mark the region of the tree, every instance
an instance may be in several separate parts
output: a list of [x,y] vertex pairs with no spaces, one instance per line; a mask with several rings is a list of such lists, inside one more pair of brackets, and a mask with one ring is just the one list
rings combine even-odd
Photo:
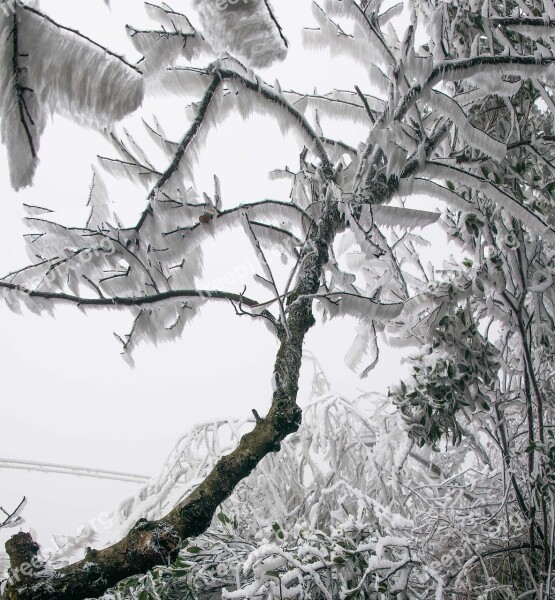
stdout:
[[[318,28],[305,30],[307,45],[345,53],[368,68],[375,94],[356,86],[323,94],[290,91],[266,83],[252,71],[284,58],[288,45],[278,17],[266,1],[214,3],[195,0],[202,29],[196,29],[180,9],[146,4],[151,17],[160,24],[149,31],[128,27],[128,34],[145,58],[135,66],[29,5],[2,3],[2,137],[8,148],[12,183],[16,189],[31,184],[48,110],[105,128],[140,107],[145,87],[197,94],[190,125],[179,142],[170,141],[158,123],[144,127],[168,161],[160,170],[130,135],[124,142],[110,129],[118,159],[102,160],[102,166],[149,188],[146,208],[134,226],[122,226],[109,209],[109,192],[96,172],[90,194],[91,215],[84,227],[65,227],[34,215],[29,246],[34,263],[0,280],[4,301],[46,311],[61,303],[72,303],[84,310],[119,309],[134,313],[133,330],[120,340],[127,357],[141,340],[174,339],[205,302],[223,302],[265,324],[278,339],[272,406],[263,418],[254,410],[255,424],[170,513],[155,521],[139,520],[117,544],[101,550],[88,549],[83,561],[51,571],[43,563],[29,534],[17,534],[7,544],[13,575],[3,594],[6,599],[76,599],[98,596],[120,581],[176,559],[183,542],[206,531],[219,507],[268,455],[277,451],[300,426],[301,412],[296,402],[305,335],[316,323],[316,308],[326,317],[349,315],[361,322],[346,361],[364,376],[378,363],[378,335],[429,344],[415,361],[413,380],[392,391],[415,443],[434,445],[450,436],[489,463],[482,436],[490,436],[498,446],[513,497],[528,525],[533,585],[544,591],[550,582],[553,441],[549,435],[552,412],[552,227],[552,31],[555,9],[543,0],[423,1],[390,7],[381,1],[330,0],[313,8]],[[268,111],[301,142],[299,168],[275,172],[292,181],[288,201],[270,200],[224,208],[218,179],[210,196],[192,187],[193,160],[207,131],[233,112],[246,118],[254,110]],[[202,243],[229,227],[239,229],[251,243],[260,264],[256,279],[267,295],[256,300],[243,292],[199,288]],[[451,236],[462,243],[463,263],[454,264],[455,278],[433,276],[418,259],[417,245],[423,240],[411,230],[436,223],[441,213],[408,208],[404,202],[419,195],[448,204],[443,219]],[[355,148],[324,133],[329,119],[347,118],[360,126],[360,146]],[[384,581],[407,574],[392,592],[405,594],[414,561],[409,554],[392,565]],[[348,597],[365,593],[367,571]],[[282,284],[277,274],[281,254],[289,271]],[[526,420],[527,446],[522,443],[522,418]],[[384,562],[373,564],[383,579]]]

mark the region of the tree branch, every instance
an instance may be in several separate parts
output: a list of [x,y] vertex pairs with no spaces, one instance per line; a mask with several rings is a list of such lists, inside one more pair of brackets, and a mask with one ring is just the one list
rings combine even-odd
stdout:
[[[66,302],[80,306],[101,307],[139,307],[145,305],[154,304],[169,300],[183,298],[194,298],[224,300],[230,300],[234,302],[239,302],[254,309],[262,305],[259,302],[239,294],[217,290],[170,290],[149,295],[141,296],[88,298],[60,292],[50,292],[32,289],[16,284],[0,281],[0,290],[3,289],[24,294],[30,297],[39,299]],[[275,325],[275,320],[269,312],[268,314]]]
[[522,66],[530,67],[534,66],[547,67],[555,62],[555,57],[547,56],[478,56],[473,58],[444,61],[435,66],[424,83],[414,85],[403,98],[393,116],[394,121],[398,121],[404,117],[408,111],[421,96],[446,77],[451,80],[456,76],[457,81],[474,75],[485,67]]
[[[143,573],[157,565],[170,563],[177,558],[181,545],[186,538],[198,535],[207,529],[218,506],[229,497],[238,483],[250,474],[267,453],[278,451],[284,438],[298,429],[301,419],[301,411],[296,403],[304,337],[315,322],[311,299],[303,298],[292,306],[287,315],[288,336],[280,327],[280,344],[274,367],[275,389],[270,410],[265,418],[258,420],[253,430],[242,437],[238,446],[231,454],[221,457],[205,480],[164,518],[151,522],[141,519],[122,540],[112,546],[98,551],[88,549],[84,560],[56,571],[46,571],[38,556],[39,548],[28,533],[20,533],[10,539],[6,546],[11,562],[10,578],[4,593],[4,600],[81,600],[100,595],[124,578]],[[325,208],[304,248],[296,285],[290,296],[291,300],[317,293],[330,246],[340,225],[341,219],[337,204],[328,197]],[[0,288],[27,293],[31,296],[61,300],[94,306],[146,304],[173,297],[182,297],[185,292],[174,291],[141,298],[82,299],[66,294],[54,294],[47,292],[34,292],[13,284],[1,283]],[[244,297],[216,291],[215,297],[235,298],[246,303]],[[186,295],[200,297],[202,292],[191,289]]]
[[171,163],[161,176],[149,194],[147,207],[142,214],[134,229],[140,230],[147,217],[152,211],[152,203],[158,191],[160,191],[171,177],[175,174],[179,167],[187,149],[197,134],[203,122],[212,100],[221,82],[221,78],[215,75],[212,79],[198,107],[197,114],[191,125],[178,146]]
[[142,75],[142,73],[138,67],[128,62],[120,55],[110,50],[77,30],[71,28],[60,24],[47,15],[28,5],[20,5],[23,9],[43,19],[59,29],[75,35],[93,45],[112,57],[118,60],[131,69]]
[[19,25],[17,11],[15,11],[13,17],[13,25],[11,34],[12,38],[12,67],[13,83],[17,100],[19,118],[25,133],[33,159],[37,158],[37,151],[30,126],[34,125],[33,119],[28,108],[25,98],[26,93],[34,94],[33,90],[25,86],[22,80],[22,76],[24,69],[20,64],[19,35]]

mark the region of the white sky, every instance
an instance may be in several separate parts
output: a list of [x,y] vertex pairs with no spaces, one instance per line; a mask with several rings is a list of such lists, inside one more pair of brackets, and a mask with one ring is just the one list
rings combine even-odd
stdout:
[[[58,307],[53,318],[31,314],[15,315],[0,303],[0,356],[3,402],[0,414],[0,458],[43,461],[148,474],[156,474],[178,437],[193,424],[221,416],[246,416],[253,407],[263,414],[271,399],[271,374],[277,343],[264,327],[247,318],[237,318],[229,305],[208,306],[185,330],[181,341],[156,347],[143,345],[135,354],[135,370],[120,358],[120,347],[111,332],[126,332],[131,318],[123,312],[81,312],[74,307]],[[100,135],[75,126],[61,118],[55,118],[43,137],[35,187],[16,194],[9,187],[5,149],[0,146],[0,274],[28,264],[22,237],[23,203],[45,206],[59,212],[59,218],[70,224],[82,225],[95,154],[115,155]],[[201,160],[197,182],[200,191],[211,192],[214,172],[221,178],[225,202],[232,204],[272,197],[286,200],[288,189],[267,179],[270,169],[298,165],[298,145],[293,138],[283,139],[277,125],[259,116],[245,123],[230,119],[210,136]],[[0,470],[0,505],[9,510],[25,495],[30,499],[24,517],[45,545],[51,533],[69,533],[134,489],[130,484],[31,472]],[[368,79],[362,68],[322,52],[302,53],[298,33],[302,26],[312,24],[309,2],[274,1],[292,46],[288,60],[262,74],[270,83],[278,76],[284,89],[329,91],[333,85],[338,88],[368,87]],[[102,1],[42,0],[42,9],[64,24],[72,26],[134,60],[138,58],[123,34],[123,24],[147,25],[137,0],[113,0],[111,13]],[[359,389],[382,391],[400,376],[399,354],[383,348],[383,362],[364,384],[344,367],[343,358],[355,332],[339,320],[311,330],[305,346],[316,355],[336,391],[353,398]],[[107,178],[120,215],[132,223],[145,204],[145,193]],[[148,105],[177,138],[186,130],[183,101],[155,99]],[[220,246],[207,252],[207,270],[236,273],[240,252],[223,251],[228,263],[221,262]],[[343,123],[335,133],[348,142],[351,125]],[[190,14],[191,1],[177,0],[171,5]],[[308,377],[304,377],[300,403],[306,396]],[[243,282],[237,276],[232,291],[240,291]]]

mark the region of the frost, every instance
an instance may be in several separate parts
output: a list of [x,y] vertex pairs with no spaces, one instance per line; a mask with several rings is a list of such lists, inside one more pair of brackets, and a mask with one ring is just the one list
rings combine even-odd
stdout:
[[546,240],[555,240],[555,231],[539,216],[526,206],[510,196],[501,189],[488,181],[457,168],[445,166],[438,163],[428,163],[424,170],[429,176],[446,180],[452,179],[463,185],[481,192],[509,213],[523,222],[535,232],[545,237]]
[[[555,335],[553,129],[553,36],[544,35],[553,17],[549,5],[534,11],[519,1],[460,0],[393,3],[380,0],[327,0],[312,4],[317,27],[306,30],[308,74],[328,67],[322,48],[362,64],[360,79],[317,91],[304,80],[290,90],[287,62],[274,72],[254,72],[286,57],[287,40],[268,1],[194,0],[198,23],[165,3],[145,5],[152,29],[126,28],[142,58],[136,65],[46,17],[29,3],[0,18],[2,138],[7,146],[14,187],[29,185],[38,162],[40,137],[52,112],[100,129],[113,148],[93,170],[86,216],[76,224],[42,206],[25,206],[29,264],[0,279],[0,297],[14,311],[52,312],[58,305],[126,312],[129,320],[114,334],[128,363],[140,343],[158,344],[186,337],[186,326],[212,301],[267,327],[280,341],[278,363],[287,369],[272,375],[272,418],[298,400],[304,414],[300,428],[280,443],[263,446],[269,452],[221,504],[209,528],[182,550],[177,563],[120,584],[116,598],[220,595],[239,599],[393,597],[507,594],[541,593],[519,548],[536,532],[548,541],[550,470]],[[265,431],[270,419],[256,414],[255,421],[218,419],[192,428],[177,444],[161,472],[116,506],[105,544],[119,541],[140,519],[159,520],[198,488],[220,458],[253,437],[243,437],[255,427]],[[302,380],[297,379],[302,347],[316,340],[305,332],[338,316],[357,324],[344,363],[363,377],[374,369],[371,390],[382,375],[377,368],[382,345],[405,348],[387,397],[368,392],[348,401],[335,393],[312,354],[302,356]],[[260,155],[279,145],[287,153],[268,178],[283,180],[273,200],[262,187],[250,204],[222,187],[216,173],[230,175],[212,163],[205,142],[217,140],[228,117],[238,126],[254,115],[275,119],[281,133],[273,140],[271,127],[245,153],[245,189],[260,180],[250,172]],[[257,258],[232,265],[231,290],[205,281],[204,262],[221,267],[248,241]],[[151,99],[172,96],[183,109],[113,125],[140,105],[145,85]],[[141,211],[134,222],[122,223],[116,214],[112,175],[123,177],[130,192],[125,202]],[[76,537],[58,538],[63,547],[50,558],[57,567],[77,557],[91,533],[83,530]],[[507,528],[512,516],[532,513],[529,506],[537,506],[535,527]],[[510,591],[500,547],[514,548]],[[453,548],[462,549],[456,565],[434,564],[433,557],[452,557]]]
[[12,185],[16,189],[30,185],[37,166],[40,140],[49,113],[56,112],[84,124],[105,129],[141,105],[143,94],[143,83],[139,72],[119,58],[110,54],[76,32],[59,25],[30,6],[16,7],[12,14],[0,16],[0,61],[5,65],[12,65],[12,69],[4,68],[0,77],[0,104],[2,116],[1,133],[8,150]]
[[423,228],[436,222],[439,217],[439,213],[418,210],[392,206],[374,206],[372,209],[372,214],[377,225],[391,228],[396,227],[408,230],[418,228]]
[[254,0],[225,3],[224,11],[220,8],[221,2],[215,2],[203,0],[195,0],[195,6],[201,16],[203,27],[203,33],[215,50],[220,51],[228,51],[243,59],[250,65],[254,67],[265,67],[278,60],[283,60],[287,52],[287,42],[273,14],[273,10],[267,0]]
[[361,378],[366,377],[371,370],[375,367],[379,358],[379,353],[377,343],[375,328],[373,324],[361,323],[357,329],[357,335],[345,358],[345,363],[351,370],[355,371],[360,364],[365,359],[369,363],[361,372]]
[[507,146],[474,126],[468,119],[456,101],[445,94],[432,90],[428,96],[429,103],[436,110],[450,118],[458,129],[459,135],[472,146],[499,162],[505,158],[507,151]]

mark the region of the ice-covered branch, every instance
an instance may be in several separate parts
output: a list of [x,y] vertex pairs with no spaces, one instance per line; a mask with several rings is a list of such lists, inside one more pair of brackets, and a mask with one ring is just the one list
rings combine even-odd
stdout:
[[320,160],[322,170],[326,177],[333,176],[333,168],[325,148],[319,136],[303,115],[280,95],[270,88],[259,81],[254,82],[236,71],[220,68],[216,72],[223,78],[240,82],[242,86],[278,106],[280,110],[284,112],[298,124],[299,128],[307,137],[307,144],[316,153]]
[[[18,3],[11,12],[0,16],[0,61],[4,67],[0,70],[0,103],[2,118],[1,126],[2,140],[7,148],[12,186],[17,189],[30,185],[37,167],[40,141],[48,116],[54,112],[67,116],[78,122],[102,129],[107,128],[141,105],[143,97],[143,78],[139,70],[121,57],[73,29],[63,26],[33,7]],[[97,94],[99,77],[103,80],[102,94]]]
[[23,10],[27,11],[43,19],[58,29],[63,32],[67,32],[80,38],[99,49],[108,55],[122,62],[123,64],[141,74],[140,70],[137,66],[130,63],[123,57],[116,53],[75,29],[62,25],[44,13],[27,4],[22,6]]
[[495,72],[497,68],[508,74],[516,74],[526,76],[538,75],[545,71],[547,67],[555,63],[555,57],[542,55],[540,56],[477,56],[472,58],[443,61],[436,65],[424,83],[414,85],[401,100],[393,115],[395,121],[401,120],[415,103],[421,97],[441,81],[457,81],[469,78],[475,75],[484,73],[488,71]]
[[4,508],[0,507],[0,512],[4,514],[4,516],[0,518],[0,529],[5,528],[9,528],[14,527],[21,523],[22,519],[21,514],[27,502],[27,498],[23,496],[23,498],[16,508],[10,512],[6,511]]
[[173,159],[151,191],[148,199],[149,203],[135,227],[136,231],[140,230],[148,216],[152,210],[152,201],[170,179],[177,171],[183,159],[187,149],[197,134],[203,122],[213,97],[221,83],[221,79],[214,75],[202,99],[199,103],[196,116],[188,130],[177,147]]
[[241,303],[250,307],[260,307],[260,302],[250,299],[244,295],[216,290],[171,290],[150,295],[131,297],[108,297],[90,298],[59,292],[51,292],[32,289],[4,281],[0,281],[0,290],[22,294],[32,298],[45,300],[65,302],[79,306],[102,307],[124,307],[149,305],[163,302],[167,300],[186,298],[195,298],[221,300],[229,300]]
[[[203,482],[165,517],[157,521],[149,522],[143,519],[117,544],[101,550],[89,550],[84,560],[49,574],[44,571],[37,555],[39,549],[29,534],[21,533],[13,537],[7,545],[7,551],[12,561],[12,577],[4,594],[5,600],[79,600],[100,594],[125,577],[144,572],[157,565],[175,560],[184,539],[201,533],[208,527],[217,508],[268,453],[278,450],[285,437],[299,428],[301,412],[296,402],[302,358],[302,348],[305,335],[315,322],[312,312],[312,302],[307,298],[299,301],[287,314],[287,336],[282,332],[274,369],[275,388],[271,407],[266,417],[258,420],[253,430],[244,436],[235,450],[220,459]],[[340,224],[340,215],[335,203],[329,202],[312,231],[309,245],[305,248],[291,300],[317,293],[324,265],[327,261],[329,249]],[[6,289],[18,291],[18,286],[3,284]],[[104,303],[105,299],[99,298],[90,301]]]

